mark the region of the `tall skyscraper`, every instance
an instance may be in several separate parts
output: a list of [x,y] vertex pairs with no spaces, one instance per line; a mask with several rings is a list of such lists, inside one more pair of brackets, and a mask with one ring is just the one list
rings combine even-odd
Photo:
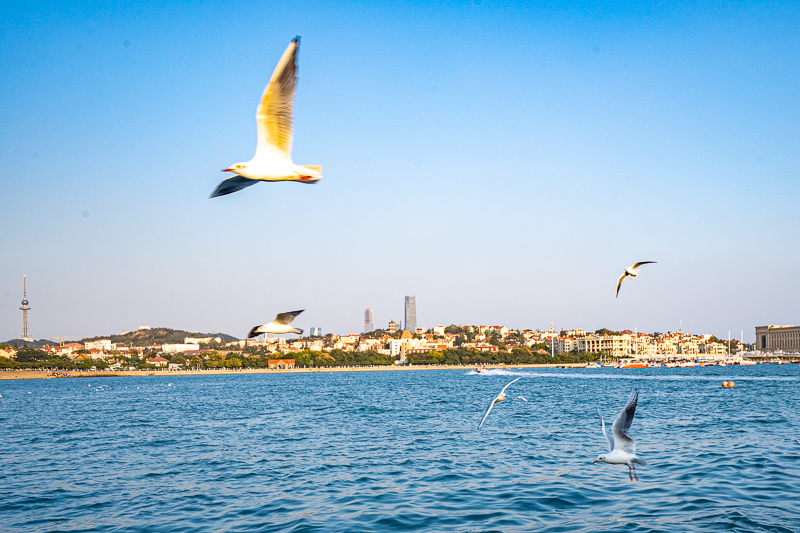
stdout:
[[365,309],[364,314],[364,327],[363,332],[366,333],[370,332],[374,330],[374,315],[373,308],[370,307]]
[[415,296],[405,296],[405,329],[411,332],[415,330],[417,326],[416,315],[416,309]]
[[31,308],[29,307],[27,298],[26,293],[26,275],[24,272],[23,277],[23,294],[22,307],[20,308],[23,312],[23,316],[22,327],[19,339],[24,341],[33,342],[34,339],[31,337],[28,320],[28,312]]

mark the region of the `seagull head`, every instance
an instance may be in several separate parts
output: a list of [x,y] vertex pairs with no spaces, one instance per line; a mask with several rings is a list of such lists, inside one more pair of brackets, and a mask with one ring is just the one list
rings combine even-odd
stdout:
[[236,163],[230,167],[222,170],[223,172],[227,171],[231,172],[240,173],[240,171],[245,170],[247,167],[246,163]]
[[599,455],[597,459],[592,462],[592,464],[599,462],[605,462],[606,460],[606,455]]

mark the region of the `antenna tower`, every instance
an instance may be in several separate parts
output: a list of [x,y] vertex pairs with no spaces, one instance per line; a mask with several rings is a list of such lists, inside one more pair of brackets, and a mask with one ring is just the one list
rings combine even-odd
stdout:
[[31,342],[34,340],[31,336],[29,327],[28,316],[28,312],[31,308],[29,307],[27,298],[26,293],[26,275],[24,272],[23,277],[23,294],[22,307],[19,308],[23,313],[23,317],[21,333],[19,338],[24,341]]

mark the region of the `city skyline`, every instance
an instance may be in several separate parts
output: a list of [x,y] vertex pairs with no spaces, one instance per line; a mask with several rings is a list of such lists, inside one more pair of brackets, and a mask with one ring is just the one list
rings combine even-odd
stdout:
[[[664,330],[679,327],[722,335],[743,329],[750,343],[756,325],[798,323],[800,260],[794,229],[800,226],[800,162],[799,5],[793,2],[658,4],[484,2],[388,4],[305,1],[265,5],[101,4],[54,0],[45,11],[31,3],[3,3],[1,112],[6,135],[0,149],[7,173],[3,181],[4,217],[0,238],[6,253],[0,265],[0,339],[20,334],[19,275],[32,273],[30,328],[37,338],[102,335],[147,324],[244,336],[250,327],[288,309],[306,309],[300,326],[323,325],[326,332],[357,331],[365,307],[378,309],[377,324],[397,317],[399,298],[413,292],[425,305],[418,323],[486,323],[545,328],[551,321],[566,328]],[[288,41],[301,35],[292,157],[324,165],[324,179],[312,187],[290,183],[265,184],[209,201],[226,165],[253,155],[257,100]],[[643,259],[659,262],[649,270],[614,296],[616,280],[626,266]],[[299,248],[288,236],[314,235]]]

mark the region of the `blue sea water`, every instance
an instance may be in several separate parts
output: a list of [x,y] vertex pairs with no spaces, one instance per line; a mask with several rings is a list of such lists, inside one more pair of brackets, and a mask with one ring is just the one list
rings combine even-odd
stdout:
[[[656,532],[691,531],[800,532],[800,366],[760,366],[619,370],[607,369],[494,371],[484,376],[465,370],[135,377],[0,381],[0,531],[97,532],[441,531]],[[629,482],[627,467],[591,463],[606,447],[597,416],[598,405],[609,424],[624,405],[633,384],[640,394],[632,431],[639,455],[649,463],[638,468],[639,482]],[[476,428],[490,400],[511,378],[524,376],[509,388],[507,400],[496,405],[480,432]],[[733,389],[719,387],[724,379],[736,381]]]

